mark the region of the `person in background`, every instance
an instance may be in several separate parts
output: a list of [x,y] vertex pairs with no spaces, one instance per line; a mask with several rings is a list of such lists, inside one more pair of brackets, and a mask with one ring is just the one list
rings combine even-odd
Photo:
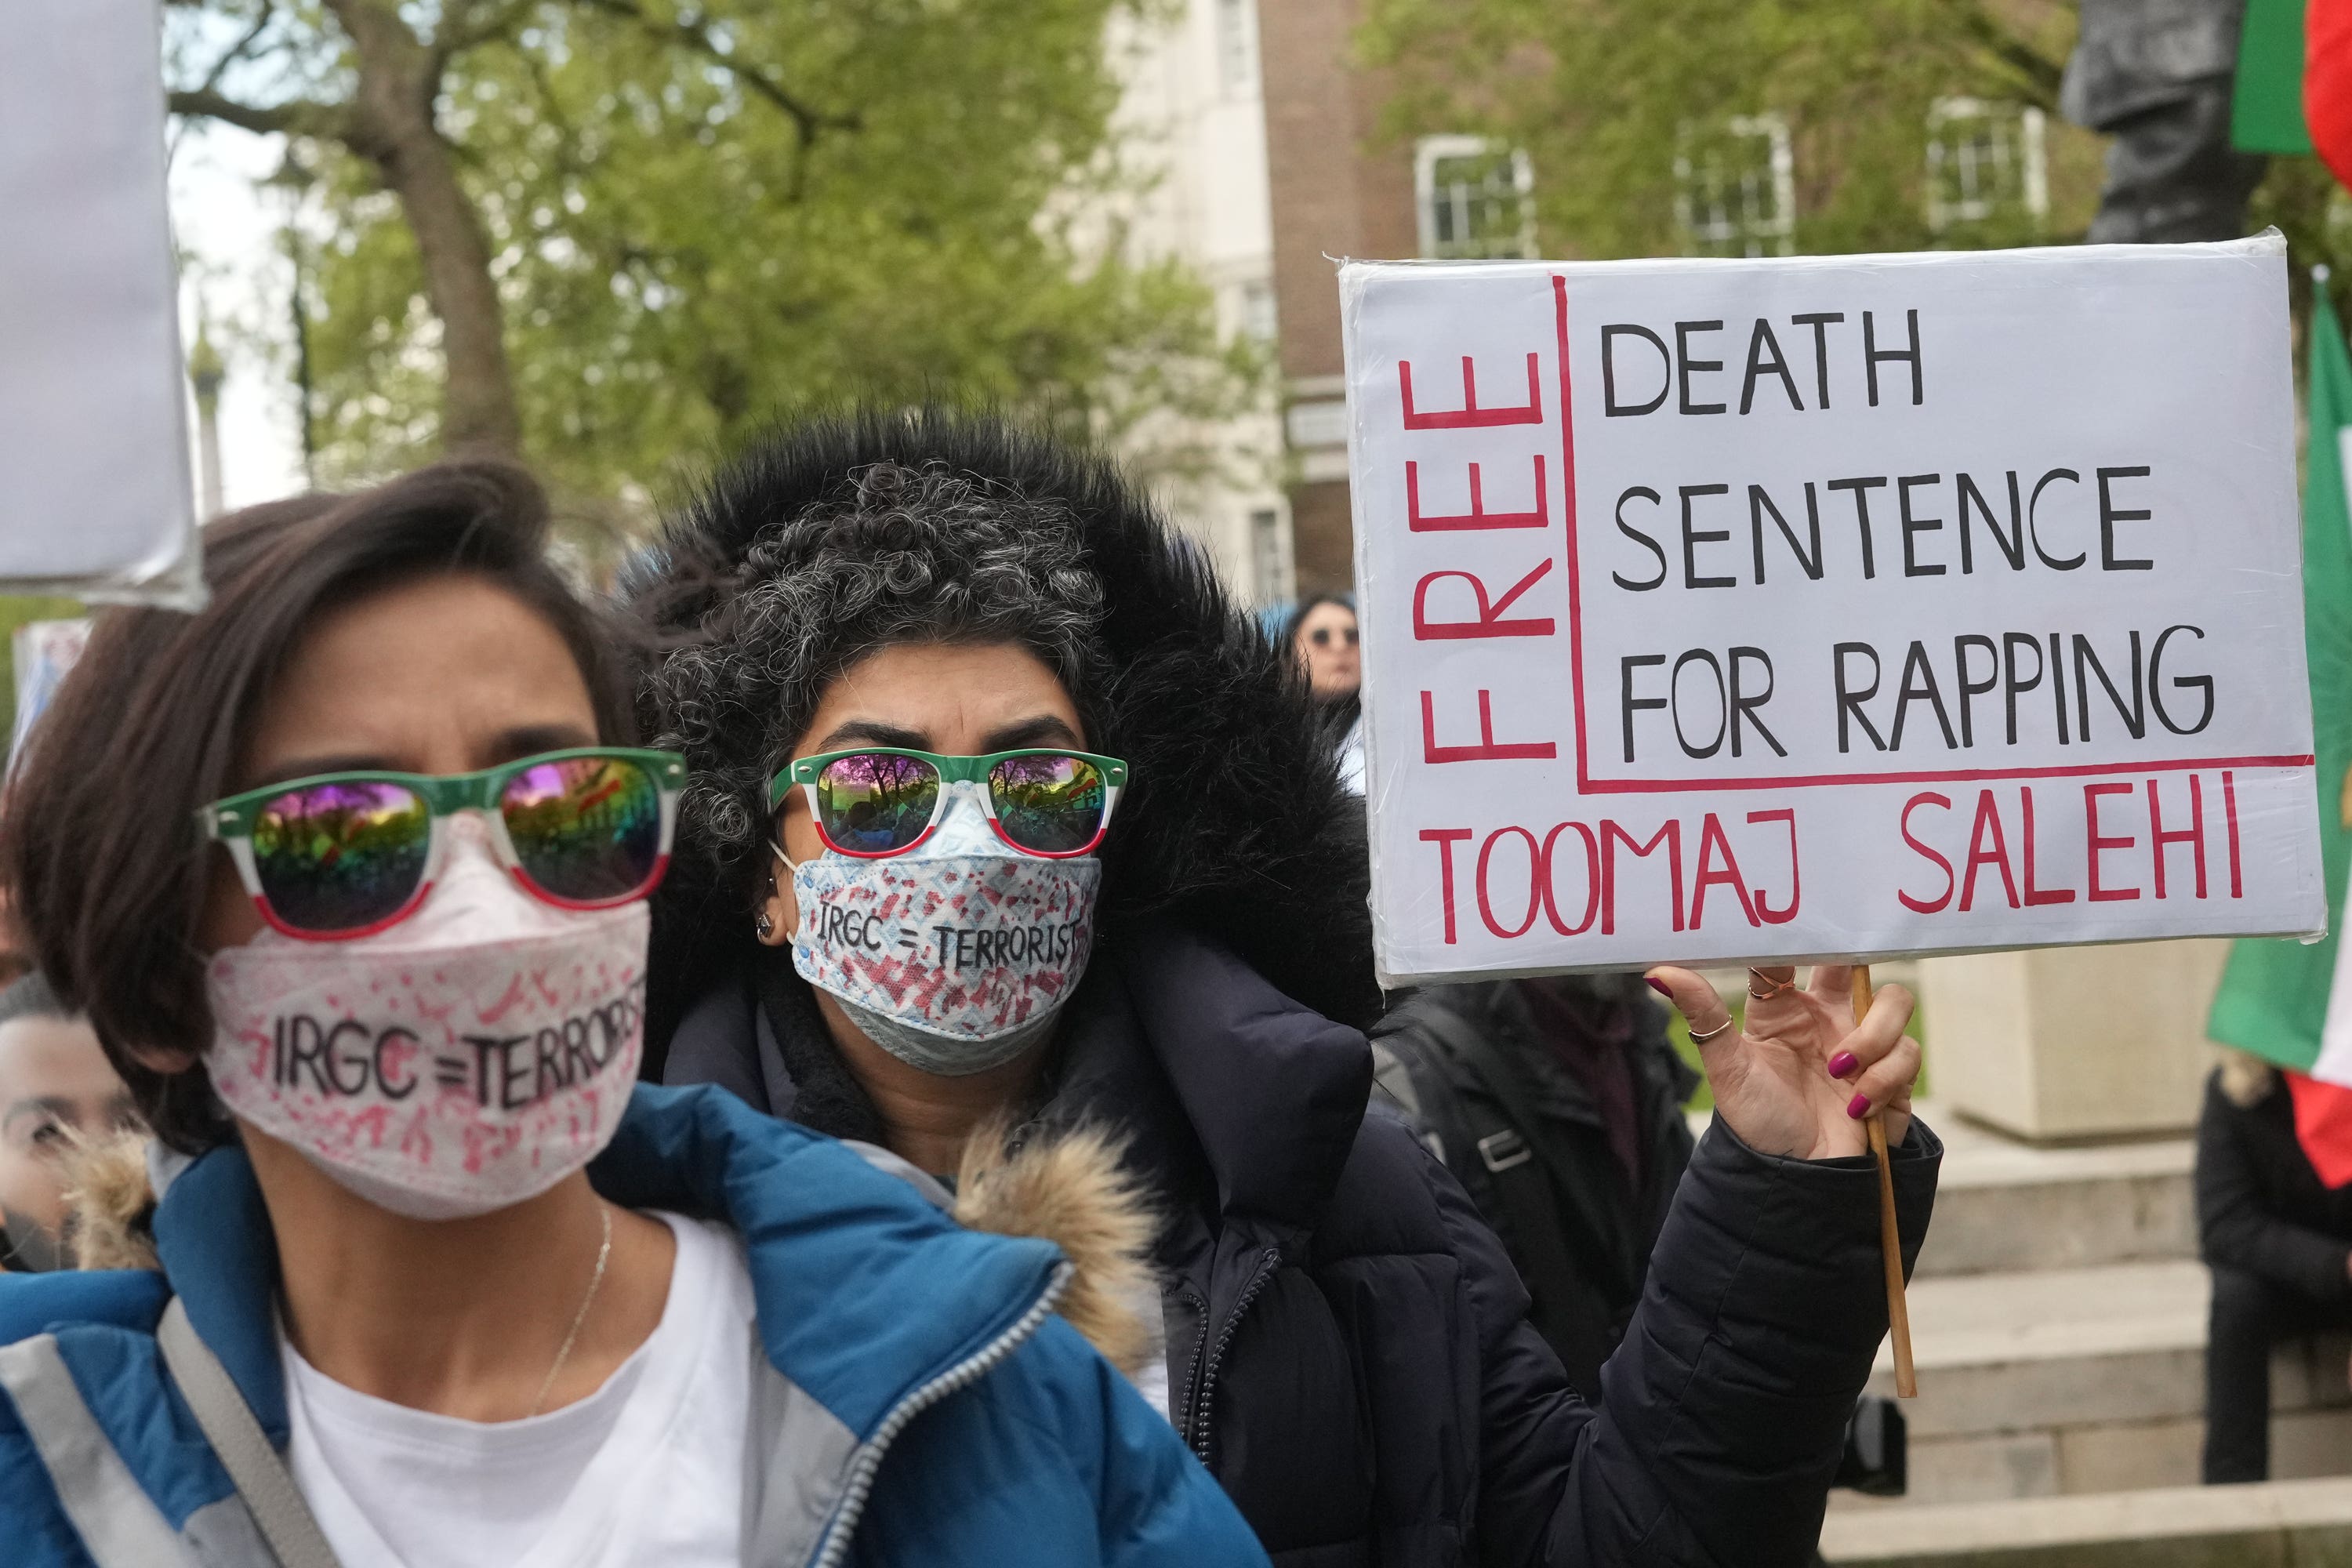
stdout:
[[1073,1267],[1050,1241],[960,1229],[919,1187],[845,1145],[760,1115],[724,1092],[639,1086],[649,896],[665,873],[684,769],[676,755],[637,748],[617,628],[575,597],[548,557],[545,498],[520,468],[479,461],[446,464],[358,495],[278,503],[208,525],[204,610],[107,610],[13,787],[0,861],[58,996],[86,1009],[159,1141],[152,1269],[0,1277],[0,1537],[9,1568],[340,1563],[343,1568],[713,1568],[787,1563],[1147,1568],[1264,1563],[1245,1525],[1164,1422],[1055,1309],[1074,1291]]
[[2248,1053],[2230,1049],[2207,1082],[2198,1131],[2195,1176],[2201,1254],[2211,1273],[2202,1480],[2211,1485],[2268,1479],[2272,1347],[2280,1338],[2352,1325],[2352,1186],[2331,1189],[2324,1184],[2298,1140],[2292,1095],[2277,1069]]
[[29,1274],[74,1266],[66,1234],[68,1163],[77,1145],[87,1146],[140,1125],[129,1090],[113,1068],[88,1021],[59,1004],[45,980],[34,973],[0,990],[0,1270]]
[[1336,750],[1343,785],[1355,795],[1364,794],[1364,760],[1360,696],[1360,657],[1359,624],[1351,598],[1343,594],[1319,593],[1301,602],[1288,622],[1286,643],[1302,668]]
[[1589,1400],[1600,1397],[1601,1365],[1619,1342],[1640,1299],[1651,1252],[1695,1146],[1683,1108],[1701,1081],[1669,1042],[1666,1011],[1635,973],[1517,979],[1424,988],[1409,994],[1373,1029],[1377,1094],[1408,1117],[1460,1181],[1507,1247],[1534,1302],[1528,1318],[1559,1356],[1571,1384]]
[[1170,1416],[1284,1568],[1510,1563],[1549,1568],[1792,1568],[1811,1553],[1852,1406],[1886,1327],[1877,1175],[1860,1114],[1885,1110],[1906,1251],[1925,1234],[1940,1145],[1908,1113],[1918,1050],[1901,1037],[1910,998],[1893,985],[1856,1021],[1845,969],[1824,966],[1733,1020],[1704,977],[1678,967],[1652,971],[1699,1037],[1718,1107],[1659,1232],[1646,1292],[1590,1405],[1532,1324],[1512,1265],[1458,1184],[1404,1125],[1367,1112],[1380,993],[1371,961],[1363,801],[1346,792],[1290,651],[1267,638],[1111,463],[985,417],[898,408],[790,425],[756,442],[704,485],[663,535],[659,575],[630,585],[658,650],[641,698],[656,737],[689,759],[677,868],[657,906],[651,1006],[667,1082],[721,1083],[773,1115],[883,1144],[928,1173],[951,1173],[971,1147],[1087,1125],[1117,1137],[1161,1219],[1155,1250]]

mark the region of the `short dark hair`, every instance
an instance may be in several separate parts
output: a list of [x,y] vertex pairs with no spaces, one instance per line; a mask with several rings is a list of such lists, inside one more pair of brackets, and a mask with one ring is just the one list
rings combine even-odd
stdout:
[[0,865],[42,971],[65,1005],[84,1011],[148,1123],[166,1144],[192,1153],[226,1139],[232,1128],[200,1065],[162,1075],[135,1059],[129,1047],[201,1052],[212,1037],[198,933],[215,865],[195,828],[197,809],[226,793],[261,696],[299,639],[323,612],[407,580],[449,572],[480,576],[539,612],[563,638],[578,663],[607,742],[633,738],[632,709],[613,623],[573,592],[546,556],[549,513],[543,492],[525,470],[506,462],[473,460],[441,463],[363,492],[302,497],[239,511],[204,531],[208,605],[193,615],[142,607],[101,611],[85,652],[37,726],[0,823]]

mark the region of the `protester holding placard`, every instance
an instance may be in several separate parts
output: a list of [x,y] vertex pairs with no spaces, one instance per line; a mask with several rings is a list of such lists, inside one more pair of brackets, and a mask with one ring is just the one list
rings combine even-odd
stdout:
[[0,1278],[0,1521],[11,1568],[557,1563],[1199,1564],[1263,1562],[1242,1521],[1128,1383],[1054,1314],[1074,1280],[1053,1244],[961,1229],[889,1164],[754,1113],[723,1092],[638,1088],[649,894],[665,871],[683,768],[677,756],[636,748],[612,627],[576,600],[545,556],[546,502],[519,469],[473,463],[428,470],[370,493],[259,508],[208,530],[206,610],[108,612],[37,737],[0,847],[45,970],[66,1002],[85,1006],[157,1137],[156,1269]]
[[1365,1114],[1372,1057],[1360,1030],[1378,1013],[1366,919],[1362,803],[1346,793],[1293,656],[1242,617],[1208,570],[1108,466],[982,419],[897,410],[783,429],[719,472],[666,534],[659,573],[636,591],[663,651],[645,690],[659,741],[689,759],[678,858],[657,916],[652,1012],[668,1081],[718,1081],[777,1116],[887,1146],[931,1173],[953,1173],[970,1140],[1049,1138],[1077,1124],[1115,1131],[1164,1219],[1158,1250],[1168,1413],[1281,1563],[1797,1564],[1811,1553],[1848,1415],[1885,1328],[1875,1178],[1858,1115],[1884,1111],[1908,1252],[1924,1234],[1940,1147],[1907,1113],[1917,1051],[1900,1037],[1910,999],[1891,986],[1857,1027],[1842,970],[1764,972],[1743,1033],[1698,974],[1653,971],[1700,1037],[1719,1110],[1661,1229],[1643,1300],[1591,1407],[1573,1393],[1501,1247],[1454,1180],[1400,1121]]

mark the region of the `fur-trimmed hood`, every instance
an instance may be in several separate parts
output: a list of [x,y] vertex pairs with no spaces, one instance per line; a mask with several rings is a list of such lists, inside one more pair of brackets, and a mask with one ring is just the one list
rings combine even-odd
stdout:
[[[967,481],[975,490],[1034,505],[1058,572],[1079,572],[1099,594],[1089,634],[1108,670],[1092,701],[1096,747],[1129,761],[1132,778],[1107,844],[1100,921],[1106,935],[1149,917],[1173,920],[1219,942],[1299,1003],[1360,1026],[1380,1011],[1370,963],[1363,807],[1340,786],[1328,737],[1292,660],[1227,594],[1201,548],[1174,531],[1111,463],[986,416],[926,410],[861,414],[782,426],[719,469],[669,523],[659,550],[628,584],[628,599],[655,634],[643,699],[645,728],[657,744],[683,750],[705,795],[689,799],[670,877],[656,900],[647,1070],[657,1074],[668,1035],[685,1008],[753,957],[752,909],[764,888],[765,857],[742,853],[746,827],[769,815],[740,758],[740,726],[761,726],[760,762],[771,772],[791,759],[785,712],[811,710],[816,690],[727,683],[725,644],[744,599],[818,548],[844,498],[881,464]],[[871,549],[887,553],[890,536],[877,528]]]

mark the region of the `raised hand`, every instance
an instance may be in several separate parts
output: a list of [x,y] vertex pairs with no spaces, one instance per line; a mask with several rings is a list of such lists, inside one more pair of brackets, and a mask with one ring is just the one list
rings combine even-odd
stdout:
[[1901,1143],[1909,1124],[1911,1090],[1922,1065],[1919,1046],[1903,1033],[1914,1009],[1914,998],[1900,985],[1879,988],[1865,1018],[1853,1018],[1850,966],[1817,965],[1806,988],[1796,986],[1792,967],[1749,970],[1749,997],[1742,1025],[1733,1028],[1726,1004],[1706,979],[1687,969],[1661,965],[1644,976],[1687,1020],[1720,1115],[1742,1140],[1761,1152],[1804,1159],[1823,1159],[1866,1153],[1869,1146],[1862,1117],[1883,1111],[1889,1144]]

